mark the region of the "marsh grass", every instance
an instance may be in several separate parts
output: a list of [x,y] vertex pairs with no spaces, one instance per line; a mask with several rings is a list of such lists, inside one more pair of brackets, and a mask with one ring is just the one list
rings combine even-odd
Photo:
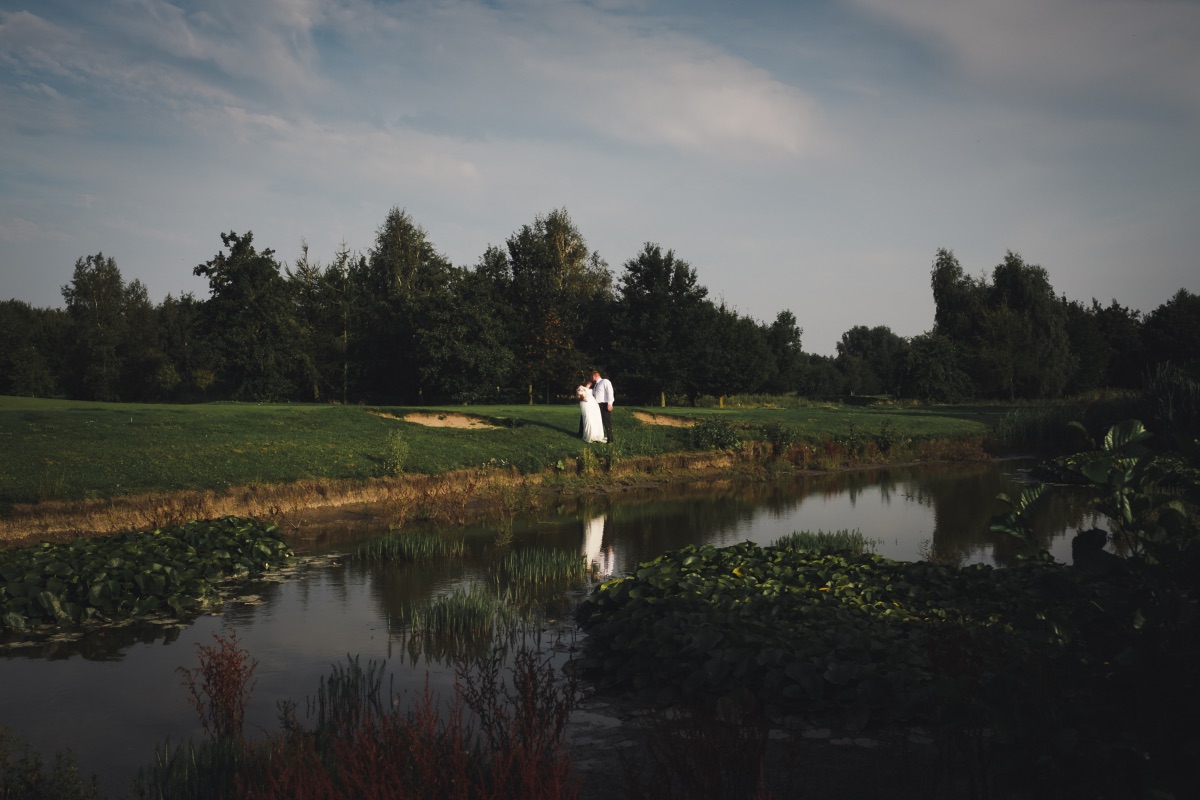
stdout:
[[510,640],[520,623],[520,619],[513,605],[500,598],[488,587],[481,584],[472,584],[465,588],[460,587],[408,609],[403,621],[407,627],[405,646],[410,655],[425,655],[435,660],[445,661],[465,655],[477,655],[497,642]]
[[841,552],[858,555],[874,551],[880,540],[865,538],[860,530],[842,529],[834,532],[816,531],[797,531],[779,538],[770,545],[774,548],[821,553],[826,552]]
[[573,582],[582,583],[589,577],[591,568],[584,556],[577,552],[538,547],[509,550],[494,563],[493,574],[499,586],[518,597],[529,590],[549,586],[559,586]]
[[464,557],[466,553],[466,543],[461,538],[455,539],[433,532],[393,532],[381,538],[360,543],[356,549],[355,554],[360,559],[377,562],[417,562]]

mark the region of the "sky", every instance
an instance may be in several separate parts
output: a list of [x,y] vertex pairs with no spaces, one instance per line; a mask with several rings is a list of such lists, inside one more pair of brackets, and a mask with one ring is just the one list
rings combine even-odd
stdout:
[[1010,250],[1045,268],[1058,295],[1151,311],[1182,288],[1200,294],[1200,8],[1198,0],[226,0],[0,0],[0,297],[60,308],[77,259],[98,253],[115,259],[126,281],[141,280],[154,303],[186,291],[207,298],[208,285],[192,271],[222,250],[221,232],[247,233],[289,266],[303,253],[327,265],[342,246],[367,254],[390,209],[403,208],[454,265],[468,266],[537,217],[562,207],[617,277],[650,241],[690,264],[712,299],[767,324],[785,309],[795,315],[805,351],[831,356],[844,331],[883,324],[902,337],[920,335],[934,324],[929,274],[938,248],[951,249],[971,276],[988,275]]

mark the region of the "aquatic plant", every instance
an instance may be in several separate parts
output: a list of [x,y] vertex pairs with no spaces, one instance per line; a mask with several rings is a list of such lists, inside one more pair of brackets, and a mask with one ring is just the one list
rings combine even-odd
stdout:
[[153,615],[187,616],[222,601],[224,589],[233,581],[261,575],[279,567],[291,557],[292,550],[275,527],[251,520],[228,517],[142,532],[131,532],[102,538],[78,539],[69,543],[51,543],[0,551],[0,625],[7,632],[67,625],[110,622]]
[[943,625],[964,626],[1006,634],[1015,649],[1052,646],[1068,635],[1065,620],[1080,599],[1069,594],[1057,597],[1043,584],[1038,570],[997,570],[980,564],[958,569],[920,562],[895,562],[876,555],[829,554],[745,543],[724,548],[690,546],[639,565],[634,575],[602,583],[577,609],[576,619],[588,634],[580,666],[601,680],[640,691],[664,703],[745,693],[764,702],[810,710],[836,710],[852,727],[911,714],[927,700],[930,664],[924,644],[930,631]]
[[874,551],[877,540],[867,539],[858,528],[854,530],[842,529],[834,532],[815,531],[797,531],[781,537],[772,543],[771,547],[797,551],[820,552],[841,552],[856,555]]
[[460,650],[476,650],[482,646],[490,646],[493,636],[508,629],[513,621],[512,609],[486,587],[479,584],[472,584],[466,588],[457,588],[450,592],[433,598],[409,610],[405,620],[408,626],[408,642],[411,649],[433,655],[452,655]]
[[528,590],[549,585],[562,585],[586,580],[590,574],[590,565],[585,557],[577,551],[572,551],[539,547],[509,549],[493,564],[493,574],[498,584],[516,598]]
[[364,560],[385,562],[396,561],[416,562],[450,558],[460,558],[466,554],[466,544],[461,538],[455,539],[436,533],[418,531],[398,533],[393,531],[383,537],[360,543],[354,553]]
[[254,689],[253,675],[259,663],[240,647],[240,641],[235,630],[227,626],[225,633],[213,632],[214,645],[196,644],[199,666],[192,668],[177,668],[189,693],[189,702],[196,711],[207,735],[215,739],[238,738],[242,736],[246,705]]
[[[143,773],[136,787],[136,797],[179,800],[233,797],[262,800],[349,797],[427,798],[434,800],[572,800],[579,795],[578,781],[572,777],[570,755],[563,742],[564,725],[579,698],[575,681],[559,677],[550,662],[524,650],[505,667],[503,655],[461,662],[453,698],[443,701],[428,689],[412,700],[380,691],[385,665],[369,662],[365,670],[355,657],[334,671],[308,706],[319,713],[315,728],[306,728],[290,709],[282,715],[282,729],[263,743],[240,740],[211,741],[176,749],[173,757],[160,750],[157,763]],[[468,708],[481,727],[466,721]]]

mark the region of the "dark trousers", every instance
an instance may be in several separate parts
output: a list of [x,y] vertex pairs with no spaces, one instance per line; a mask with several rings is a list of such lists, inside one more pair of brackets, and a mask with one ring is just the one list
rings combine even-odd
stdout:
[[611,417],[611,412],[607,403],[600,403],[600,412],[604,431],[607,443],[612,443],[613,439]]

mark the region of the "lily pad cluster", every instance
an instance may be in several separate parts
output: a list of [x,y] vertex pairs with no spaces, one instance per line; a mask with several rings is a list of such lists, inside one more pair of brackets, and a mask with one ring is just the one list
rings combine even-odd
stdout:
[[220,602],[222,586],[233,580],[259,576],[286,562],[293,552],[276,528],[253,520],[228,517],[219,519],[193,522],[146,532],[130,532],[106,537],[45,544],[0,552],[0,631],[21,631],[42,627],[116,622],[155,615],[186,616]]
[[[1054,567],[1031,564],[1029,569],[1006,570],[980,565],[957,568],[922,562],[896,562],[874,554],[822,553],[745,543],[723,548],[689,546],[640,565],[634,575],[600,584],[577,610],[577,620],[588,634],[580,667],[601,683],[634,689],[664,704],[750,694],[766,704],[804,710],[836,710],[861,725],[869,719],[908,718],[929,702],[936,678],[957,669],[946,642],[970,642],[970,652],[1003,650],[1018,660],[1023,649],[1060,647],[1069,633],[1072,610],[1084,601],[1075,583]],[[990,669],[977,662],[970,669]]]

